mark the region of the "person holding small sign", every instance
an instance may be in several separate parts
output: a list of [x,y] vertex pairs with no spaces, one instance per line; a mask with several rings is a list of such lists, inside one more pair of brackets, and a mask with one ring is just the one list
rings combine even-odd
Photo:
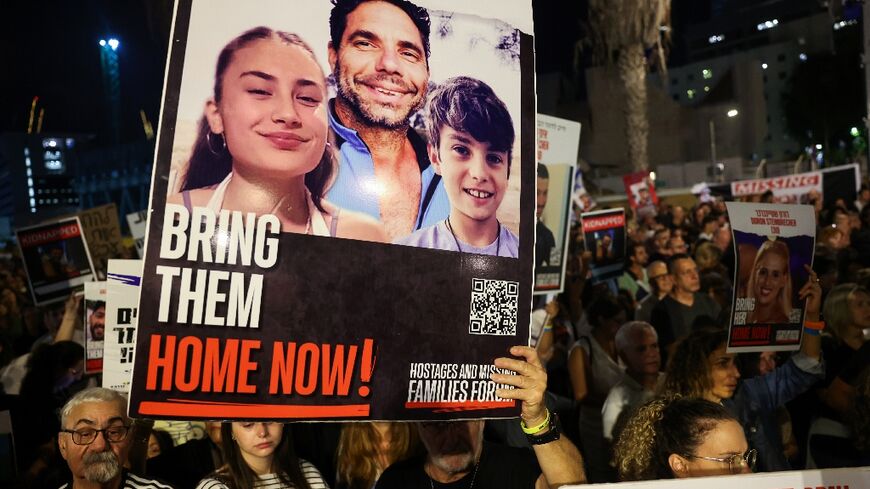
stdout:
[[736,354],[726,352],[727,330],[716,328],[699,328],[678,344],[667,369],[663,391],[668,394],[698,397],[722,404],[739,419],[751,446],[758,451],[759,471],[792,470],[785,457],[778,425],[769,421],[776,418],[769,415],[785,403],[811,388],[815,383],[824,377],[819,331],[824,328],[824,323],[818,320],[821,307],[821,289],[818,278],[809,266],[804,266],[811,277],[798,293],[800,299],[806,299],[806,317],[800,352],[769,374],[740,381],[740,374],[735,362]]

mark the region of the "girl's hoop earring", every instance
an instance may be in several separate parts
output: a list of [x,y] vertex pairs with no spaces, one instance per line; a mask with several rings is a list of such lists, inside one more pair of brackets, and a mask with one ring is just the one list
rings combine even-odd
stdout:
[[[210,152],[217,156],[221,156],[222,152],[226,152],[226,141],[224,137],[220,134],[209,131],[206,136],[207,146]],[[220,136],[221,142],[221,148],[217,151],[214,149],[211,137],[213,134],[217,137]]]

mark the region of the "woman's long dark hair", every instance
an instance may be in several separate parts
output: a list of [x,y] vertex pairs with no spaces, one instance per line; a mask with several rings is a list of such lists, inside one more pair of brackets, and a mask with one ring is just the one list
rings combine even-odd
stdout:
[[[232,171],[232,156],[228,150],[222,135],[211,133],[206,117],[200,119],[197,137],[194,143],[182,189],[187,190],[211,186],[220,182]],[[220,102],[222,95],[222,86],[223,76],[232,59],[235,52],[258,40],[276,39],[288,45],[297,46],[307,51],[316,62],[314,53],[310,46],[297,35],[261,26],[246,31],[228,43],[219,54],[215,72],[214,99],[216,103]],[[322,197],[331,181],[335,165],[335,159],[328,143],[318,166],[305,175],[304,182],[311,194],[312,201],[320,211],[324,211],[321,202]]]
[[[257,475],[246,463],[236,442],[233,438],[232,422],[223,422],[221,428],[221,446],[226,464],[226,470],[219,469],[213,476],[225,484],[231,489],[253,489],[257,480]],[[289,427],[284,425],[280,441],[273,455],[272,470],[279,478],[283,484],[299,489],[310,489],[294,450]]]

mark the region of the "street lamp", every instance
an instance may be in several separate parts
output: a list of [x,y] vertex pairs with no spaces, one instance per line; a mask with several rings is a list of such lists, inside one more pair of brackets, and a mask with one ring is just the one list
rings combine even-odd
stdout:
[[[724,164],[717,163],[716,138],[715,120],[712,117],[709,121],[710,149],[711,161],[710,175],[716,178],[717,182],[721,183],[724,179]],[[739,115],[739,111],[735,108],[731,108],[726,113],[727,118],[733,118]]]

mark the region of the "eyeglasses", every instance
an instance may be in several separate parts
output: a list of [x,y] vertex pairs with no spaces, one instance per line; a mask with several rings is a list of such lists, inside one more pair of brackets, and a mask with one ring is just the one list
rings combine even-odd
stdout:
[[70,433],[74,443],[78,445],[90,445],[95,441],[98,434],[102,433],[106,441],[112,443],[116,443],[124,440],[128,434],[131,427],[126,425],[120,425],[98,430],[88,428],[77,430],[61,430],[61,432]]
[[757,453],[756,449],[751,449],[743,454],[735,454],[731,456],[719,458],[717,457],[695,456],[689,456],[693,458],[701,459],[723,463],[728,463],[729,467],[729,471],[733,474],[737,474],[741,473],[744,467],[749,467],[750,471],[754,471],[757,457]]

